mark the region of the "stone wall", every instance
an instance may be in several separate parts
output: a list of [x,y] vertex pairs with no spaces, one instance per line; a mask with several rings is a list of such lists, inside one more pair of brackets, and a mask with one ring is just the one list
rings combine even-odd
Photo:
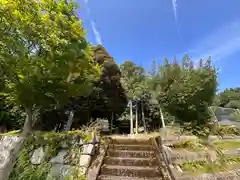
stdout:
[[179,177],[178,180],[239,180],[240,178],[240,170],[239,169],[235,170],[226,172],[212,173],[207,173],[193,177],[192,176],[190,177]]
[[[177,137],[173,138],[172,136],[170,139],[165,139],[165,141],[161,140],[161,137],[159,137],[159,142],[164,142],[159,144],[162,146],[163,153],[165,156],[166,162],[168,163],[169,171],[170,171],[172,175],[172,179],[177,180],[206,180],[213,179],[211,180],[224,179],[222,180],[232,179],[230,180],[240,179],[240,171],[239,169],[228,171],[223,172],[207,173],[195,176],[193,175],[186,175],[180,167],[179,165],[185,162],[189,162],[205,160],[207,161],[209,160],[213,161],[217,160],[218,157],[216,152],[212,149],[211,148],[204,151],[188,152],[190,151],[184,150],[180,151],[179,149],[177,150],[172,149],[166,145],[171,144],[180,140],[193,139],[195,139],[195,137],[190,138],[188,137],[181,138]],[[212,141],[217,140],[230,141],[234,140],[239,141],[239,136],[226,136],[222,137],[214,136],[210,136],[208,140]],[[240,151],[239,149],[233,149],[235,150],[221,151],[226,155],[239,155]]]
[[[25,141],[24,146],[18,157],[18,161],[17,161],[14,169],[10,176],[10,180],[17,180],[18,174],[25,175],[28,171],[33,173],[29,175],[22,179],[30,179],[26,177],[32,175],[32,179],[38,180],[37,177],[42,180],[43,179],[51,180],[54,179],[66,180],[66,177],[76,176],[81,177],[81,179],[84,179],[91,162],[93,156],[96,152],[98,148],[98,141],[95,135],[91,133],[86,133],[78,131],[73,132],[57,133],[41,133],[39,132],[31,136]],[[16,144],[20,142],[20,136],[16,135],[9,136],[2,136],[0,142],[0,173],[4,171],[5,164]]]

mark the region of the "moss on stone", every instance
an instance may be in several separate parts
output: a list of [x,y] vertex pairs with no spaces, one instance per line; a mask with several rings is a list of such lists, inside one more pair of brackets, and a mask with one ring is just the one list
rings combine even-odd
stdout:
[[[51,132],[36,132],[31,135],[26,139],[24,143],[24,147],[21,151],[19,155],[15,166],[10,176],[9,180],[45,180],[47,177],[52,165],[49,161],[53,157],[57,155],[62,146],[63,142],[65,142],[69,148],[68,159],[67,163],[72,164],[77,164],[77,157],[76,153],[79,153],[79,148],[74,146],[82,139],[86,144],[90,142],[92,137],[92,133],[85,132],[77,130],[79,131],[72,131],[59,133]],[[39,165],[33,165],[30,160],[31,157],[35,149],[40,148],[38,147],[43,147],[44,151],[44,157],[42,163]],[[77,180],[82,180],[86,177],[81,175]],[[78,168],[71,178],[75,179],[74,174],[79,171]]]

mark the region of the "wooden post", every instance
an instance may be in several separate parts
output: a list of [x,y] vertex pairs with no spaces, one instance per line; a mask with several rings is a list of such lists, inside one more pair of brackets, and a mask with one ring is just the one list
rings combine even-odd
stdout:
[[159,106],[160,112],[162,124],[162,127],[165,128],[165,124],[163,115],[162,110],[160,104]]
[[113,119],[114,117],[113,118],[113,113],[112,111],[111,116],[110,129],[110,133],[112,134]]
[[143,102],[141,100],[141,104],[142,118],[144,126],[144,132],[147,133],[146,120],[145,122],[144,111]]
[[133,118],[132,105],[132,101],[130,101],[130,133],[132,136],[133,132]]
[[135,133],[138,134],[138,105],[136,103],[136,114],[135,127]]

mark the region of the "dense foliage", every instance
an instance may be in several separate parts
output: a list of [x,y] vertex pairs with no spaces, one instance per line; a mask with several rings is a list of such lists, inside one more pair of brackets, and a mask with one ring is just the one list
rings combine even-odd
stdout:
[[158,89],[157,99],[159,103],[163,106],[165,110],[176,117],[180,123],[191,122],[196,125],[205,124],[206,121],[208,121],[208,106],[212,104],[216,92],[217,86],[217,76],[215,68],[211,65],[211,60],[209,59],[203,64],[201,60],[198,66],[194,66],[194,61],[187,56],[185,56],[182,61],[182,64],[180,64],[176,61],[169,63],[168,59],[165,59],[164,65],[160,66],[159,72],[155,76],[153,80],[155,83],[155,88]]
[[28,118],[25,124],[27,128],[31,130],[33,109],[37,107],[48,106],[53,108],[66,103],[69,98],[81,95],[87,95],[91,90],[91,83],[97,76],[99,72],[99,67],[93,63],[91,56],[91,49],[85,38],[84,30],[81,26],[81,22],[78,18],[75,13],[76,8],[75,4],[70,1],[68,4],[65,0],[57,1],[37,1],[31,0],[24,1],[1,1],[1,26],[0,33],[2,37],[0,45],[0,57],[1,71],[5,73],[1,76],[4,87],[4,94],[9,100],[17,105],[22,106],[26,111]]
[[239,102],[239,88],[228,89],[216,95],[217,84],[217,73],[211,62],[211,58],[197,62],[186,55],[182,60],[175,59],[170,61],[166,58],[162,64],[153,61],[150,72],[142,67],[129,60],[118,66],[112,57],[103,46],[91,46],[85,38],[85,33],[82,27],[82,23],[76,13],[76,5],[72,2],[47,0],[39,1],[21,1],[1,1],[1,25],[0,32],[2,37],[0,43],[0,89],[1,93],[0,100],[0,119],[1,131],[15,129],[23,126],[26,117],[31,121],[28,125],[30,130],[33,123],[36,129],[44,130],[63,129],[63,124],[67,123],[70,110],[74,112],[74,117],[72,127],[77,128],[81,125],[88,123],[91,119],[104,118],[113,120],[113,124],[118,120],[129,120],[129,109],[126,104],[130,100],[134,101],[133,112],[138,108],[137,114],[141,126],[144,118],[151,130],[163,126],[162,116],[165,123],[176,122],[184,123],[189,122],[194,125],[205,124],[209,122],[208,106],[212,105],[235,108],[240,108]]
[[224,107],[240,109],[240,88],[229,88],[231,89],[227,89],[222,92],[217,96],[219,100],[218,103],[219,106]]
[[[61,1],[49,0],[43,0],[39,1],[31,0],[2,0],[0,3],[0,14],[1,18],[0,31],[1,38],[0,43],[0,56],[1,88],[1,94],[6,102],[23,110],[26,114],[26,118],[21,136],[26,137],[30,133],[35,122],[39,118],[33,118],[42,107],[48,107],[52,109],[60,107],[67,103],[69,99],[81,96],[86,96],[90,94],[92,90],[92,84],[98,79],[100,72],[100,68],[93,60],[91,47],[85,38],[85,34],[81,21],[76,14],[76,5],[71,1],[59,0]],[[11,157],[5,165],[6,169],[1,175],[0,179],[4,180],[8,178],[10,172],[17,155],[20,150],[24,139],[16,147]]]
[[[45,131],[79,129],[80,126],[98,118],[108,119],[111,124],[121,126],[117,123],[125,121],[129,125],[129,119],[133,119],[146,129],[153,131],[170,123],[188,124],[190,128],[189,132],[201,134],[208,134],[210,129],[203,129],[202,126],[207,126],[211,120],[208,107],[212,105],[235,108],[240,108],[240,88],[227,89],[216,96],[218,83],[216,70],[209,57],[207,60],[200,60],[198,64],[187,55],[181,60],[170,61],[166,58],[163,63],[159,64],[153,61],[152,68],[147,74],[147,70],[131,61],[126,61],[119,66],[103,46],[93,46],[86,39],[82,23],[76,12],[78,6],[71,0],[39,0],[0,0],[0,7],[0,127],[0,133],[13,129],[19,129],[23,138],[13,151],[8,161],[5,165],[6,169],[1,175],[0,180],[8,179],[18,154],[22,148],[25,139],[36,129]],[[32,150],[33,146],[29,146],[22,154],[23,158],[17,165],[11,177],[19,173],[22,180],[27,179],[24,173],[32,173],[36,168],[24,170],[27,162],[24,156]],[[31,175],[34,180],[39,174],[45,178],[46,173],[43,169],[49,169],[50,165],[46,164]],[[49,145],[49,155],[56,152],[52,152],[54,144]],[[237,129],[228,129],[227,132],[236,134]],[[218,127],[215,134],[221,134],[222,129]],[[130,100],[130,105],[132,112],[127,105]]]
[[[103,46],[98,45],[92,47],[93,53],[93,59],[95,63],[102,67],[100,74],[100,78],[96,81],[93,84],[92,92],[87,96],[78,96],[69,100],[67,104],[63,107],[56,109],[45,109],[41,112],[41,116],[36,128],[40,130],[51,130],[55,128],[57,123],[61,130],[62,126],[60,125],[67,122],[68,117],[65,112],[69,110],[74,110],[74,121],[72,127],[77,128],[84,124],[88,124],[91,119],[101,118],[105,118],[110,119],[114,114],[114,119],[122,113],[126,107],[127,101],[124,90],[120,81],[121,73],[117,65],[114,60],[107,52]],[[51,118],[51,121],[46,121]]]

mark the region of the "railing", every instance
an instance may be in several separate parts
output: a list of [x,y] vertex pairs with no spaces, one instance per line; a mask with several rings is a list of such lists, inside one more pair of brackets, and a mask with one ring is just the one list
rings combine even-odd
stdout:
[[105,141],[104,146],[102,149],[100,146],[99,154],[96,154],[96,158],[92,163],[89,169],[88,168],[87,180],[97,180],[98,175],[99,177],[101,166],[103,165],[104,157],[105,157],[109,147],[109,144],[111,144],[112,140],[111,138],[106,138]]
[[167,168],[168,173],[169,177],[173,180],[176,180],[177,179],[174,174],[172,170],[169,165],[172,164],[169,161],[169,160],[166,156],[165,152],[163,148],[163,145],[161,137],[159,136],[160,137],[151,138],[153,146],[155,147],[157,156],[157,161],[158,159],[159,164],[161,164],[161,161],[165,161],[163,162],[164,164]]

